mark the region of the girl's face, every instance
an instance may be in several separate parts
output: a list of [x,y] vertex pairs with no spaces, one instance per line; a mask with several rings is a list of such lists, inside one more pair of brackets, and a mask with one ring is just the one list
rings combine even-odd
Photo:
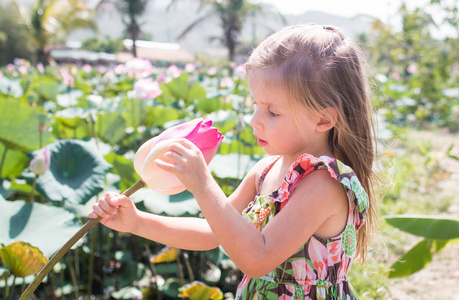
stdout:
[[300,131],[295,121],[290,104],[287,93],[284,87],[271,77],[265,75],[260,71],[251,71],[249,74],[249,86],[253,100],[254,100],[255,108],[251,123],[254,130],[254,135],[257,139],[258,145],[262,147],[267,154],[274,155],[281,155],[294,160],[300,155],[307,152],[314,155],[316,148],[314,143],[317,139],[317,135],[315,131],[315,125],[319,118],[304,105],[296,105],[295,109],[295,113],[299,122],[302,126]]

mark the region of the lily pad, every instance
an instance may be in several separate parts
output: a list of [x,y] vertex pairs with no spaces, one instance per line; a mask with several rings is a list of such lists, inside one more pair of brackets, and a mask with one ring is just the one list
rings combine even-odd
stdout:
[[119,142],[125,137],[126,133],[125,134],[126,123],[124,119],[122,118],[120,114],[113,112],[109,112],[107,113],[102,113],[97,115],[97,121],[95,125],[96,133],[98,138],[107,143],[111,145],[115,145]]
[[23,277],[34,274],[38,273],[47,262],[47,259],[39,249],[33,246],[28,243],[22,242],[14,242],[9,245],[1,248],[0,249],[0,255],[3,265],[8,267],[12,274],[18,277]]
[[29,159],[25,153],[21,151],[6,148],[1,142],[0,144],[0,156],[2,156],[5,150],[7,151],[2,171],[1,170],[0,178],[3,178],[19,176],[23,170],[27,167],[29,163]]
[[194,197],[191,193],[187,191],[174,195],[166,195],[155,192],[147,188],[144,188],[139,190],[134,194],[130,197],[134,202],[142,202],[147,210],[153,213],[158,214],[163,214],[171,216],[195,216],[199,214],[200,210],[199,206],[196,201]]
[[228,153],[230,154],[222,155],[218,154],[214,156],[214,157],[209,165],[209,169],[219,178],[233,178],[242,179],[247,173],[256,163],[259,159],[253,157],[249,155],[234,153]]
[[[46,120],[46,115],[38,109],[30,107],[29,105],[12,98],[7,98],[5,99],[0,99],[0,141],[7,147],[11,149],[23,151],[32,151],[40,148],[40,137],[38,128],[41,120]],[[49,132],[45,131],[42,137],[42,144],[45,145],[53,141]]]
[[[42,175],[38,177],[36,187],[39,192],[51,201],[68,201],[72,203],[84,204],[92,197],[102,190],[105,184],[105,174],[110,169],[110,165],[106,162],[98,150],[94,143],[77,140],[60,140],[48,146],[51,162],[49,170]],[[33,174],[30,172],[23,175],[30,180],[33,178]]]
[[89,113],[83,109],[79,107],[70,107],[72,108],[67,108],[58,112],[54,115],[55,120],[65,126],[71,128],[75,128],[81,124],[84,123],[85,119],[88,117]]
[[16,241],[28,242],[41,250],[46,257],[50,257],[54,253],[80,228],[80,224],[75,220],[75,215],[62,208],[37,203],[31,204],[21,200],[8,201],[0,197],[0,241],[4,244],[9,244]]

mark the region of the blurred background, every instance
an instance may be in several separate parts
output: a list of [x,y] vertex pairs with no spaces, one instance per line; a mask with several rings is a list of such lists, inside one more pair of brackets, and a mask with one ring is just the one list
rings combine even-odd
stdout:
[[[254,138],[249,124],[252,108],[243,64],[252,49],[270,34],[287,25],[310,23],[340,26],[361,44],[369,62],[379,140],[378,159],[374,167],[380,177],[379,226],[365,265],[354,264],[349,277],[361,299],[458,299],[459,291],[459,132],[459,12],[456,0],[389,1],[209,0],[0,0],[0,298],[17,299],[49,257],[87,220],[87,214],[98,197],[107,191],[123,191],[138,180],[132,165],[133,154],[144,142],[169,127],[196,117],[209,117],[226,137],[209,167],[227,195],[232,192],[248,170],[264,154]],[[82,239],[53,270],[34,295],[40,299],[232,299],[242,275],[220,248],[206,252],[182,251],[98,226]],[[167,198],[145,189],[132,197],[140,209],[172,216],[201,216],[198,205],[188,192]]]

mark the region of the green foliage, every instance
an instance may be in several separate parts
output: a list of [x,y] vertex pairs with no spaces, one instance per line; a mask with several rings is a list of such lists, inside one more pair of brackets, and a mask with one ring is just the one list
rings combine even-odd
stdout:
[[117,39],[113,39],[108,36],[104,36],[106,37],[102,40],[97,37],[90,37],[83,40],[80,49],[85,50],[99,52],[112,53],[112,54],[120,52],[123,48],[123,41],[121,38]]
[[[0,140],[9,146],[0,148],[6,155],[2,164],[5,189],[0,190],[7,199],[0,203],[3,211],[0,238],[0,242],[9,243],[13,238],[35,245],[48,257],[67,239],[80,224],[85,221],[92,205],[103,191],[122,191],[139,179],[132,165],[133,154],[142,143],[174,124],[197,117],[206,116],[215,121],[214,125],[224,133],[226,146],[222,147],[211,168],[216,178],[223,186],[224,191],[229,194],[262,153],[251,133],[250,127],[243,121],[245,114],[250,114],[252,109],[240,95],[248,95],[247,86],[234,77],[236,84],[229,87],[221,87],[219,75],[210,77],[199,72],[183,74],[160,83],[162,94],[155,99],[140,100],[131,94],[137,79],[120,73],[108,79],[95,70],[86,71],[72,66],[61,68],[47,66],[43,71],[27,66],[27,71],[19,75],[17,71],[25,62],[21,61],[11,69],[1,69],[5,79],[0,84],[0,119],[5,122],[0,131]],[[92,295],[101,295],[106,286],[117,286],[111,297],[121,299],[130,295],[137,295],[140,290],[146,295],[162,295],[163,299],[175,299],[179,293],[178,288],[196,280],[218,287],[223,291],[233,291],[240,274],[220,249],[207,252],[182,252],[176,261],[152,265],[142,249],[151,248],[153,253],[160,251],[161,245],[114,232],[104,227],[99,227],[88,234],[68,256],[80,255],[78,268],[90,269],[90,273],[79,274],[80,285]],[[142,189],[132,197],[142,210],[169,216],[202,216],[193,196],[187,192],[170,196],[155,193],[148,189]],[[74,264],[63,260],[55,269],[54,279],[46,285],[58,284],[51,289],[65,295],[79,292],[71,280]],[[27,165],[38,149],[46,145],[51,155],[51,167],[45,174],[36,177],[28,171]],[[36,294],[43,299],[51,297],[43,289]],[[28,204],[21,200],[26,198],[36,201]],[[107,279],[94,282],[94,277]],[[151,278],[156,278],[158,282],[152,285]],[[227,162],[237,159],[237,165]],[[39,218],[35,211],[39,212],[44,219]],[[159,74],[150,74],[154,78]],[[202,265],[206,260],[210,264]]]
[[385,220],[391,225],[399,229],[414,235],[420,236],[429,239],[446,240],[459,238],[459,220],[449,218],[442,216],[414,215],[397,215],[393,216],[385,216]]
[[75,219],[75,215],[61,208],[37,203],[29,204],[22,200],[8,201],[1,197],[0,198],[1,209],[0,214],[0,241],[5,244],[9,244],[16,241],[21,241],[29,243],[41,250],[46,257],[50,257],[56,251],[67,241],[68,237],[77,231],[80,225]]
[[12,5],[0,4],[0,66],[12,63],[15,58],[23,58],[29,60],[29,61],[33,59],[33,46],[28,36],[27,28],[21,21],[19,13]]
[[[54,202],[68,202],[76,204],[84,204],[92,197],[102,190],[105,179],[105,175],[111,166],[108,164],[100,154],[98,149],[94,143],[77,140],[60,140],[47,146],[50,153],[50,160],[53,162],[47,172],[39,177],[36,183],[38,191],[47,199]],[[34,175],[30,173],[25,173],[24,177],[31,181]]]
[[459,77],[456,71],[458,66],[457,54],[454,50],[458,42],[458,37],[453,38],[439,39],[433,37],[431,31],[436,29],[438,25],[427,12],[427,9],[417,8],[411,11],[403,4],[399,11],[402,17],[402,31],[396,32],[389,26],[375,20],[374,27],[376,33],[375,38],[369,38],[366,44],[372,63],[380,74],[379,77],[383,92],[378,96],[386,109],[384,113],[388,120],[399,125],[414,125],[420,128],[446,127],[456,132],[459,128],[457,120],[459,111],[458,96],[455,90]]

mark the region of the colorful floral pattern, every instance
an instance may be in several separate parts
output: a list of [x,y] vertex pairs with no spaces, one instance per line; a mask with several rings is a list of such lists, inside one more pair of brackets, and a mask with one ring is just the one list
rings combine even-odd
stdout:
[[[317,158],[308,154],[303,154],[290,167],[281,186],[271,194],[262,196],[258,195],[255,198],[243,212],[243,216],[250,222],[255,224],[260,232],[272,218],[288,203],[289,196],[301,180],[315,170],[327,170],[331,176],[343,184],[346,190],[349,202],[349,212],[347,226],[341,234],[333,238],[324,239],[313,235],[296,253],[270,273],[260,278],[252,278],[245,275],[238,288],[236,299],[353,299],[357,298],[346,278],[356,252],[357,238],[357,230],[365,223],[365,216],[369,206],[368,197],[352,169],[335,159],[325,156]],[[259,180],[259,191],[266,175],[279,157],[277,158],[265,168]]]

